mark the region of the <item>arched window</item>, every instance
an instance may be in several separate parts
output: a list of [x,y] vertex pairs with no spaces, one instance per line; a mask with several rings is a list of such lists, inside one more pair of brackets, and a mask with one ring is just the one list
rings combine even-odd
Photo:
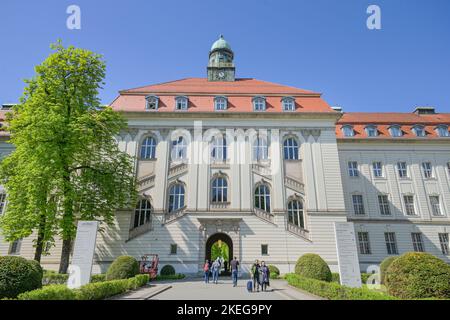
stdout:
[[227,202],[228,200],[228,183],[226,178],[224,177],[216,177],[212,182],[212,198],[211,198],[213,203],[220,203]]
[[172,150],[171,159],[174,160],[183,160],[187,158],[187,145],[185,139],[181,136],[174,140],[172,142]]
[[212,142],[212,151],[211,155],[213,160],[218,161],[226,161],[227,159],[227,142],[225,137],[215,137]]
[[449,127],[445,125],[440,125],[436,127],[436,131],[439,137],[448,137],[450,136],[449,131]]
[[184,96],[180,96],[175,98],[175,109],[178,110],[187,110],[188,108],[188,98]]
[[258,185],[255,191],[255,195],[254,204],[255,208],[268,212],[270,212],[270,190],[268,186],[264,184],[260,184],[262,185]]
[[289,138],[284,141],[284,159],[287,160],[298,160],[299,158],[299,150],[297,141],[293,138]]
[[215,106],[215,110],[218,111],[222,111],[227,110],[227,98],[225,97],[216,97],[214,100]]
[[147,96],[146,99],[146,110],[155,110],[155,112],[158,108],[159,98],[156,96]]
[[365,130],[366,130],[367,137],[377,137],[378,135],[378,130],[376,126],[374,125],[368,125],[370,126],[366,126]]
[[267,139],[263,137],[259,137],[254,141],[253,148],[253,157],[254,161],[268,160],[268,146]]
[[402,137],[403,133],[400,126],[396,125],[394,125],[390,127],[389,130],[392,137]]
[[424,137],[426,136],[426,132],[424,126],[418,125],[417,125],[413,127],[413,130],[416,136],[419,137]]
[[138,203],[135,210],[134,227],[135,228],[137,228],[143,225],[151,222],[151,218],[152,208],[151,204],[148,200],[144,199],[143,199],[138,202]]
[[355,134],[353,127],[349,125],[346,125],[342,127],[342,130],[344,137],[353,137]]
[[266,99],[263,97],[255,97],[253,100],[254,111],[265,111],[266,109]]
[[156,155],[156,140],[152,137],[148,137],[143,140],[141,147],[141,151],[140,158],[143,159],[155,159]]
[[183,185],[181,184],[175,184],[170,188],[169,193],[169,212],[173,212],[179,210],[185,206],[185,189]]
[[304,219],[303,202],[299,200],[291,200],[288,204],[288,222],[291,224],[295,225],[304,229],[305,228]]

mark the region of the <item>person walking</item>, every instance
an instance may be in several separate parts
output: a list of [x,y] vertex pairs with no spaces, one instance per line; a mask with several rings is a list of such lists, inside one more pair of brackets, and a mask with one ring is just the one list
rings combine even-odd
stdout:
[[206,284],[209,283],[210,271],[210,264],[208,260],[206,260],[206,261],[203,268],[204,274],[204,279]]
[[224,262],[224,268],[225,274],[228,273],[228,262],[226,259]]
[[260,280],[260,267],[259,260],[256,260],[251,269],[252,274],[253,286],[253,291],[255,291],[259,292]]
[[233,283],[233,287],[235,287],[237,286],[238,276],[239,262],[235,256],[232,261],[231,259],[230,265],[232,274]]
[[270,285],[269,280],[270,275],[270,271],[268,267],[263,260],[262,262],[261,262],[260,273],[261,277],[260,275],[261,288],[263,292],[266,291],[267,291],[267,286]]
[[218,257],[213,263],[211,268],[212,270],[213,282],[216,284],[218,284],[218,280],[220,268],[220,264],[219,259]]

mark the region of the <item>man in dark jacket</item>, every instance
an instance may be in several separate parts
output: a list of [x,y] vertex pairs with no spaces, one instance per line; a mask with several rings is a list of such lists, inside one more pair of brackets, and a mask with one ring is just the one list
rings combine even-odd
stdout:
[[251,269],[253,281],[253,291],[255,291],[259,292],[260,282],[260,267],[259,260],[256,260]]
[[233,287],[237,287],[238,275],[239,262],[235,256],[233,260],[231,260],[230,264],[232,275],[233,283]]

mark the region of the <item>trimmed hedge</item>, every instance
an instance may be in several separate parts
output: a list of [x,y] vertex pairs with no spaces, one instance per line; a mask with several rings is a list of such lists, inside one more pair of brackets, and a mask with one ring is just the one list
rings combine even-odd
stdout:
[[91,276],[91,283],[95,283],[102,282],[106,281],[106,274],[96,274]]
[[270,274],[276,274],[278,276],[280,275],[280,271],[277,267],[273,265],[270,265],[268,266]]
[[[368,278],[374,274],[368,273],[361,273],[361,280],[363,284],[367,284]],[[332,273],[332,282],[335,282],[340,284],[340,274],[338,273]]]
[[183,274],[177,274],[173,275],[157,275],[155,281],[172,280],[180,280],[185,278],[185,275]]
[[331,300],[395,300],[396,298],[380,292],[370,290],[364,287],[360,288],[352,288],[344,286],[334,282],[328,282],[304,277],[294,274],[289,274],[285,276],[290,285],[313,294]]
[[40,289],[20,294],[18,297],[19,300],[100,300],[124,293],[129,290],[134,290],[147,284],[149,280],[149,275],[138,275],[133,278],[119,280],[115,280],[88,284],[78,289],[71,290],[64,285],[50,285]]
[[295,274],[308,278],[330,282],[332,281],[332,274],[330,269],[327,263],[318,255],[309,253],[304,255],[298,259],[295,268]]
[[136,259],[130,256],[120,256],[114,261],[108,269],[106,275],[106,280],[110,281],[111,280],[116,280],[132,278],[140,273],[139,263]]
[[[61,274],[57,273],[54,271],[45,271],[43,278],[42,283],[45,287],[47,285],[62,284],[66,284],[68,280],[69,275],[67,274]],[[91,283],[94,283],[106,281],[106,275],[104,274],[96,274],[91,276]]]
[[0,298],[14,298],[21,293],[37,289],[42,287],[43,270],[37,262],[33,261],[29,261],[21,257],[13,256],[0,257]]
[[414,252],[404,254],[393,261],[387,270],[385,278],[386,285],[389,293],[390,294],[403,299],[413,299],[434,298],[443,299],[450,298],[450,265],[438,258],[428,253]]
[[389,267],[392,263],[394,261],[399,257],[397,256],[392,256],[384,259],[380,265],[380,280],[383,285],[385,283],[385,279],[386,273]]
[[172,276],[176,274],[175,268],[171,265],[166,265],[161,269],[160,274],[162,276]]

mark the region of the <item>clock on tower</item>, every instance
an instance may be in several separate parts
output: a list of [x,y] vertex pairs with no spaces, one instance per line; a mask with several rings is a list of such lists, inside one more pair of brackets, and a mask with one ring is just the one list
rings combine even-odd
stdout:
[[209,62],[207,70],[208,74],[208,81],[235,81],[235,67],[233,62],[234,54],[230,46],[223,36],[220,36],[219,40],[214,43],[211,49],[209,56]]

